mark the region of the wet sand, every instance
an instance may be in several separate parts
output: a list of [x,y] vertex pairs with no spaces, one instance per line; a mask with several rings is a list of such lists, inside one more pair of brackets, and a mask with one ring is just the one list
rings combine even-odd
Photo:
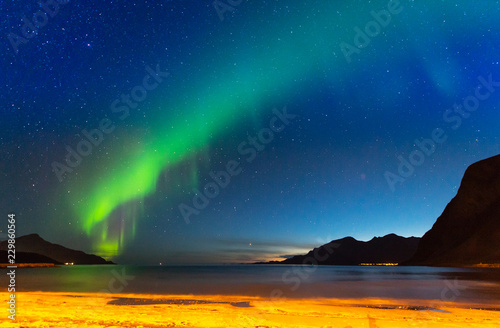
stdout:
[[[243,296],[155,295],[80,293],[24,292],[16,294],[17,321],[13,322],[7,318],[6,302],[3,317],[0,321],[0,327],[261,327],[340,327],[380,327],[499,327],[500,317],[500,304],[496,304],[487,309],[482,306],[471,304],[414,300],[359,299],[355,300],[331,299],[275,299]],[[9,294],[2,292],[2,299],[7,300]]]

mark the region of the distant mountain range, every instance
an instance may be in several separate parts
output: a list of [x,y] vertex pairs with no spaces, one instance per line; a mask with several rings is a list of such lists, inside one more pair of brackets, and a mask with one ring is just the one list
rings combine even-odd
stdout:
[[500,154],[473,164],[467,168],[456,196],[451,200],[433,226],[422,238],[415,254],[405,265],[450,266],[461,266],[479,264],[500,264]]
[[314,249],[305,255],[297,255],[282,261],[264,262],[276,264],[309,264],[332,265],[358,265],[364,263],[398,263],[402,265],[433,266],[468,266],[480,264],[500,265],[500,154],[473,164],[467,168],[456,196],[451,200],[433,226],[422,238],[405,238],[392,234],[379,238],[374,238],[367,242],[358,241],[351,237],[336,240]]
[[[51,243],[43,239],[37,233],[16,238],[16,263],[50,263],[59,264],[63,263],[84,264],[115,264],[95,255],[85,253],[81,251],[70,249],[60,245]],[[7,263],[7,253],[8,245],[7,241],[2,241],[0,244],[0,263]]]
[[[330,265],[352,265],[386,263],[399,263],[409,260],[416,251],[420,238],[414,237],[405,238],[394,234],[390,234],[383,237],[376,237],[366,242],[357,240],[351,237],[347,237],[333,241],[312,250],[304,255],[298,255],[282,261],[273,261],[266,263],[279,264],[307,264]],[[263,265],[263,262],[258,263]]]

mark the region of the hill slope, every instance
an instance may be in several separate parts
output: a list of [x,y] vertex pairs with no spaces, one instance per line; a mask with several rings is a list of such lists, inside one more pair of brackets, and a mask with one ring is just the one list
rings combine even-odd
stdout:
[[[90,254],[87,254],[81,251],[70,249],[60,245],[51,243],[43,239],[37,234],[32,234],[16,238],[16,252],[35,253],[49,258],[61,263],[70,262],[77,264],[113,264],[98,256]],[[0,250],[7,250],[8,245],[7,241],[0,242]],[[16,259],[16,263],[20,261]]]
[[500,263],[500,154],[473,164],[467,168],[456,196],[451,200],[433,226],[423,237],[414,256],[406,265],[455,266],[471,265],[479,263]]
[[[63,264],[46,256],[34,253],[24,252],[16,252],[15,255],[15,262],[18,263],[44,263]],[[8,263],[8,252],[5,250],[0,250],[0,263]]]

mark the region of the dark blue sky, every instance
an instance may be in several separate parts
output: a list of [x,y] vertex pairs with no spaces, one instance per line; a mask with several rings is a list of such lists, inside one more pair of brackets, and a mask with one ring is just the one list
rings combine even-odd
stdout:
[[265,260],[304,252],[317,245],[349,235],[364,241],[390,233],[419,237],[429,229],[456,192],[467,165],[499,153],[498,141],[500,85],[500,33],[498,1],[469,2],[402,1],[336,1],[326,4],[322,1],[244,1],[232,6],[222,0],[215,7],[211,1],[178,2],[174,1],[111,1],[99,5],[88,1],[48,2],[43,6],[17,2],[1,2],[0,83],[1,211],[16,214],[18,235],[37,233],[48,240],[129,263],[234,262]]

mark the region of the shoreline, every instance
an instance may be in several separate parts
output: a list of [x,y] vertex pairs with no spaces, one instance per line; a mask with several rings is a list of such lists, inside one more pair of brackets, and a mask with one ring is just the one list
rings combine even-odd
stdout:
[[59,267],[62,265],[51,263],[24,263],[8,264],[0,263],[0,269],[7,269],[10,267],[14,266],[17,268],[15,269],[22,268],[50,268]]
[[[494,323],[500,321],[500,302],[486,309],[470,304],[437,301],[433,300],[393,299],[339,299],[321,298],[299,299],[272,299],[263,297],[232,295],[169,295],[45,292],[17,292],[16,297],[17,323],[8,319],[6,314],[1,327],[49,327],[215,327],[341,327],[455,327],[464,323],[469,327],[496,327]],[[7,300],[9,293],[2,291],[2,297]]]

